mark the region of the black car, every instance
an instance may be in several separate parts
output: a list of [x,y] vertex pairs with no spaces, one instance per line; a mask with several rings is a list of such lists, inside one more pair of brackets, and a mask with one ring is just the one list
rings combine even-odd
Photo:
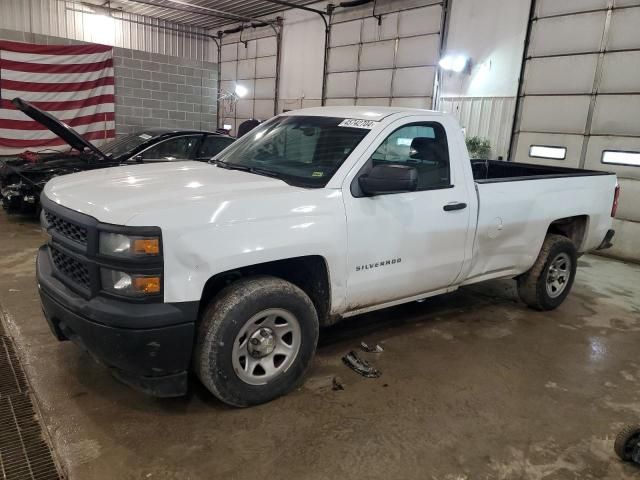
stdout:
[[78,132],[48,113],[43,111],[21,99],[13,99],[13,104],[20,110],[46,127],[68,143],[72,149],[68,152],[51,154],[39,156],[35,159],[17,158],[0,161],[0,196],[4,209],[11,213],[36,213],[39,209],[39,195],[47,181],[56,176],[89,170],[138,163],[189,160],[207,161],[233,142],[234,138],[219,132],[209,132],[196,130],[152,129],[142,129],[135,133],[120,137],[99,148],[82,137]]

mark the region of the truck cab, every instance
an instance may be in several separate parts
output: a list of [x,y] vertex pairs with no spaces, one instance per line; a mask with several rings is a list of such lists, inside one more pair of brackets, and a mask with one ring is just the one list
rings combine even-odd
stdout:
[[55,178],[47,184],[42,195],[43,225],[51,238],[38,254],[37,273],[44,313],[57,338],[73,340],[107,365],[120,380],[155,396],[172,396],[186,393],[188,373],[191,369],[214,395],[230,405],[248,406],[274,399],[299,385],[312,361],[320,328],[349,316],[454,290],[460,286],[493,278],[516,278],[522,300],[535,309],[545,310],[558,307],[571,289],[579,254],[610,244],[613,232],[610,228],[617,192],[615,174],[488,161],[470,162],[461,129],[452,117],[432,111],[386,107],[323,107],[284,113],[257,127],[207,163],[195,162],[128,166]]

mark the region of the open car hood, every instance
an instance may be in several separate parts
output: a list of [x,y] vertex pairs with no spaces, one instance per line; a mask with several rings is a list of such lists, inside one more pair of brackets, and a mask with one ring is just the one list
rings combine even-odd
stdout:
[[88,149],[99,155],[103,159],[109,159],[102,151],[69,126],[52,115],[46,112],[41,110],[23,99],[17,97],[12,100],[13,105],[18,109],[31,118],[44,126],[66,142],[73,148],[81,152]]

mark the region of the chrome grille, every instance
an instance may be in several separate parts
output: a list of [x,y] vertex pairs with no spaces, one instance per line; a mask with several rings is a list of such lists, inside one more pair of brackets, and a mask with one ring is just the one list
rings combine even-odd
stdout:
[[45,217],[49,228],[56,231],[61,235],[82,245],[87,245],[87,229],[67,220],[64,219],[48,211],[45,211]]
[[50,248],[52,259],[57,271],[76,284],[86,289],[90,289],[90,275],[89,270],[85,264],[79,261],[54,247]]

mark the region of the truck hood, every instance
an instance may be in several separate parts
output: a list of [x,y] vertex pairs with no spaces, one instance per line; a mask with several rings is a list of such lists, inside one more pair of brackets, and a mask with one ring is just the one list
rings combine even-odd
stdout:
[[173,208],[186,208],[190,202],[205,202],[211,205],[215,202],[253,195],[258,203],[265,194],[282,192],[299,188],[290,186],[281,180],[235,170],[229,170],[207,163],[192,161],[173,162],[126,166],[83,172],[57,177],[48,182],[43,190],[46,197],[63,206],[92,216],[102,222],[123,225],[137,215],[166,211]]
[[100,158],[106,159],[110,158],[103,153],[103,152],[72,128],[52,115],[46,112],[41,110],[30,103],[20,98],[15,98],[10,102],[19,110],[48,129],[67,143],[74,149],[83,152],[86,148],[100,156]]

